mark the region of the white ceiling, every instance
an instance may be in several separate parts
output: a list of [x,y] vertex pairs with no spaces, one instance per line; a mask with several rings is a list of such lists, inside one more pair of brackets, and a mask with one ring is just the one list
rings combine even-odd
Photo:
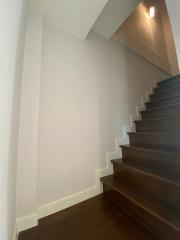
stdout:
[[99,17],[93,28],[93,30],[106,38],[111,38],[116,31],[125,20],[135,8],[138,4],[141,1],[139,0],[109,0],[107,4]]
[[52,22],[67,32],[77,36],[83,39],[85,39],[94,24],[105,6],[107,4],[108,0],[31,0],[31,6],[39,10],[43,10],[47,18]]
[[47,19],[65,31],[83,39],[85,39],[90,31],[92,29],[99,34],[107,38],[111,38],[112,36],[124,21],[134,9],[141,0],[31,0],[31,6],[39,10],[43,10]]

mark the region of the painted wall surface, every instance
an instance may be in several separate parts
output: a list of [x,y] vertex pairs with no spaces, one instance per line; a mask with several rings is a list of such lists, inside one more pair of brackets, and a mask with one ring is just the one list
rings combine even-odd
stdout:
[[17,161],[17,150],[19,119],[20,96],[20,92],[22,76],[22,67],[23,59],[24,41],[26,22],[27,1],[19,0],[1,0],[0,9],[0,70],[1,68],[0,75],[0,240],[12,240],[15,226],[16,212],[16,183]]
[[[164,2],[159,3],[158,1],[150,0],[152,1],[147,0],[143,0],[134,11],[127,19],[121,27],[118,30],[114,36],[114,38],[124,44],[131,49],[141,56],[145,57],[148,60],[152,62],[167,72],[171,73],[171,69],[170,62],[168,56],[167,48],[164,33],[164,25],[162,20],[162,16],[163,12],[161,10],[161,6]],[[152,4],[156,9],[156,15],[154,18],[150,18],[148,12],[149,8]],[[165,16],[164,17],[165,20]]]
[[175,43],[177,55],[179,66],[180,68],[180,29],[179,24],[180,20],[180,16],[179,12],[180,8],[180,1],[176,0],[166,0],[166,3],[169,15],[172,28],[172,29],[174,36]]
[[140,97],[145,95],[145,90],[151,86],[153,80],[162,78],[166,75],[160,70],[114,41],[108,41],[92,32],[87,40],[83,41],[64,32],[50,24],[46,23],[44,31],[41,84],[40,112],[39,127],[39,148],[38,171],[38,206],[48,203],[88,188],[94,185],[94,170],[105,166],[105,156],[106,152],[114,150],[114,140],[122,134],[122,126],[129,124],[129,117],[130,113],[135,113],[136,105],[140,105]]
[[26,40],[24,58],[23,76],[23,80],[21,94],[21,101],[20,124],[19,138],[18,159],[18,167],[17,190],[17,217],[24,216],[35,213],[37,205],[37,173],[38,151],[38,138],[39,116],[39,109],[40,87],[40,82],[42,47],[43,21],[43,14],[32,10],[30,10],[29,13],[28,24],[26,34]]

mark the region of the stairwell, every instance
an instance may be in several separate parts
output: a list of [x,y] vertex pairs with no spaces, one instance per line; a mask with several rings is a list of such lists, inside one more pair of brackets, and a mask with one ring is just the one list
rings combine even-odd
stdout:
[[160,82],[159,82],[153,93],[150,97],[150,101],[146,103],[146,110],[141,112],[141,120],[135,122],[136,128],[136,132],[132,132],[128,133],[130,142],[130,145],[122,146],[122,159],[112,161],[114,168],[114,174],[101,179],[103,184],[104,196],[113,202],[130,215],[137,221],[161,240],[175,240],[180,239],[180,74]]

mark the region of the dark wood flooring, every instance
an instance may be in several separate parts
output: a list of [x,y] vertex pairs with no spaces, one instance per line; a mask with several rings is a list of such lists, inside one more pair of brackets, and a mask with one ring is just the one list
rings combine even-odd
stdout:
[[103,197],[103,194],[96,197],[62,211],[53,215],[47,217],[40,220],[39,226],[29,230],[23,232],[19,234],[19,240],[82,240],[125,240],[157,240],[156,238],[135,222],[127,215],[117,207],[108,200]]

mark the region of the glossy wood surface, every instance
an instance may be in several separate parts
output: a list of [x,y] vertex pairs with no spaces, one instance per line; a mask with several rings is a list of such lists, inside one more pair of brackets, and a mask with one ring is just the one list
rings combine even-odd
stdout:
[[156,238],[143,228],[140,226],[127,215],[117,207],[110,201],[106,199],[104,199],[102,195],[96,197],[77,205],[55,214],[40,220],[40,223],[38,227],[22,232],[19,236],[19,240],[85,240],[157,240]]
[[140,224],[157,236],[161,240],[180,240],[180,75],[161,81],[157,86],[146,105],[146,109],[141,112],[142,119],[135,122],[136,128],[136,132],[132,132],[128,133],[130,142],[130,145],[122,146],[122,159],[113,160],[114,174],[101,179],[104,189],[104,196],[109,199],[127,213]]

